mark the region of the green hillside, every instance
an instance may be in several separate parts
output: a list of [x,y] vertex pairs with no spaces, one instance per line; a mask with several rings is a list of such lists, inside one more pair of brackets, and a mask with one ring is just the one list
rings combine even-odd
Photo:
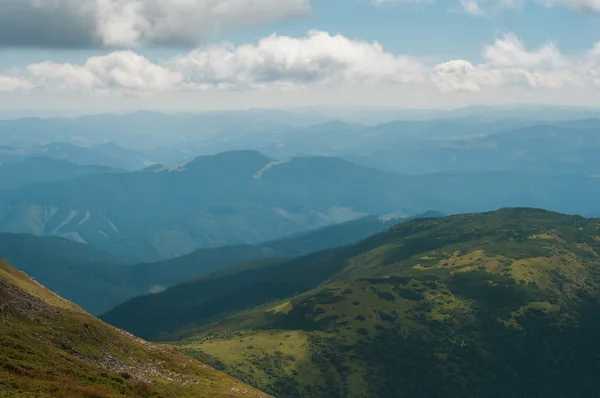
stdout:
[[588,397],[600,395],[599,365],[600,361],[600,264],[597,252],[600,246],[600,221],[530,209],[505,209],[495,212],[407,222],[353,245],[289,260],[256,263],[176,287],[160,294],[131,300],[105,315],[102,319],[140,335],[164,341],[176,341],[177,348],[278,397]]
[[187,397],[266,397],[266,395],[197,361],[183,355],[167,347],[155,346],[105,324],[82,310],[75,305],[59,297],[0,259],[0,394],[4,397],[164,397],[168,396]]
[[188,255],[160,262],[134,265],[131,276],[137,283],[147,290],[153,286],[158,285],[168,287],[226,269],[235,265],[270,258],[292,258],[357,242],[399,223],[408,221],[415,218],[434,217],[442,217],[441,213],[432,211],[404,219],[397,219],[383,220],[376,216],[370,216],[310,231],[255,245],[240,245],[198,250]]
[[[94,314],[100,314],[133,297],[159,290],[242,263],[272,257],[295,257],[317,251],[354,243],[405,220],[394,219],[383,221],[374,215],[356,220],[256,245],[241,245],[199,250],[185,256],[155,263],[127,264],[117,257],[88,245],[55,237],[41,237],[25,234],[12,234],[0,233],[0,255],[20,270],[30,275],[44,285]],[[432,212],[424,215],[440,216]]]

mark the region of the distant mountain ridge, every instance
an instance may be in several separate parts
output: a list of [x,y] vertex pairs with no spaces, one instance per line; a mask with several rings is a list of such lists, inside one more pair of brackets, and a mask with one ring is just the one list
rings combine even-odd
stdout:
[[[417,110],[360,110],[333,112],[328,116],[312,111],[278,111],[218,112],[170,115],[151,112],[139,112],[127,115],[100,115],[72,118],[0,120],[0,140],[7,145],[21,148],[42,145],[41,150],[50,151],[75,163],[85,155],[82,160],[119,168],[140,169],[151,164],[173,163],[202,154],[210,154],[240,149],[254,149],[278,159],[286,159],[311,154],[340,157],[365,165],[404,174],[427,174],[445,171],[467,172],[475,170],[525,172],[549,175],[565,173],[598,173],[599,163],[587,150],[599,150],[598,143],[592,135],[589,142],[581,142],[582,134],[596,132],[600,126],[599,110],[538,106],[518,108],[478,107],[444,111]],[[0,150],[0,162],[13,156]],[[535,145],[535,137],[544,139],[543,145]]]
[[[74,236],[79,240],[121,255],[131,255],[134,259],[149,260],[168,258],[188,253],[198,248],[258,242],[357,218],[369,214],[382,214],[402,210],[386,192],[398,189],[393,175],[339,161],[298,159],[272,167],[258,178],[254,176],[274,160],[254,151],[236,151],[213,156],[200,157],[178,169],[156,169],[133,173],[96,175],[58,182],[33,184],[11,192],[0,203],[0,229],[7,232],[26,232],[44,235]],[[345,168],[358,171],[353,176]]]
[[12,189],[39,182],[46,181],[56,181],[65,180],[88,175],[97,174],[122,172],[119,170],[105,166],[83,166],[74,164],[65,160],[60,160],[47,157],[32,157],[19,162],[0,164],[0,189]]
[[165,162],[173,162],[189,158],[188,154],[181,150],[160,147],[133,149],[122,147],[113,142],[90,146],[76,145],[72,143],[60,142],[52,142],[42,145],[36,144],[28,146],[16,147],[5,146],[0,151],[0,164],[8,164],[23,161],[32,158],[44,157],[64,161],[83,166],[102,166],[132,171],[139,170],[153,164]]
[[407,217],[434,208],[446,214],[491,210],[507,206],[539,207],[567,213],[589,214],[598,208],[594,198],[600,195],[600,179],[585,175],[533,176],[508,172],[478,173],[442,173],[419,176],[400,175],[355,164],[339,158],[317,156],[296,158],[286,161],[277,161],[256,151],[240,150],[209,156],[204,156],[169,167],[154,167],[131,173],[89,175],[65,181],[37,183],[10,191],[0,192],[0,231],[62,236],[88,243],[135,262],[150,262],[184,255],[197,249],[238,244],[251,244],[358,218],[370,214],[401,214]]

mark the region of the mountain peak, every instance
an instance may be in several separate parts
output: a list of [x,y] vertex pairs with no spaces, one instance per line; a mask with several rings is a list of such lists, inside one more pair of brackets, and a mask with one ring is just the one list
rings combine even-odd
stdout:
[[217,159],[223,159],[239,161],[250,160],[264,162],[269,162],[273,160],[267,156],[258,151],[254,150],[234,150],[215,154],[217,155],[212,155],[212,158]]

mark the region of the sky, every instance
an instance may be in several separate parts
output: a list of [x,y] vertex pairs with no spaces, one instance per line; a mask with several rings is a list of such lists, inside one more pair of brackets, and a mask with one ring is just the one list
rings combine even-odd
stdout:
[[55,110],[108,111],[146,109],[177,111],[239,108],[343,105],[381,107],[424,108],[448,108],[475,105],[535,103],[600,107],[600,0],[0,0],[0,110],[4,113],[28,109],[48,112]]

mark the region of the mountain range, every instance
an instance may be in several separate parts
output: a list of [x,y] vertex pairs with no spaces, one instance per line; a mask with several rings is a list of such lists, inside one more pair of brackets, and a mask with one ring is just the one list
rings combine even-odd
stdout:
[[531,107],[474,107],[451,111],[333,108],[164,114],[152,112],[67,118],[0,120],[0,397],[256,397],[303,398],[506,397],[551,398],[600,396],[600,311],[600,118],[595,108]]
[[120,170],[105,166],[99,166],[93,165],[87,166],[77,165],[67,161],[55,159],[48,157],[32,157],[19,162],[0,164],[0,189],[12,189],[40,182],[44,182],[66,180],[88,175],[120,172]]
[[597,210],[596,198],[600,193],[600,180],[594,175],[529,175],[511,172],[441,173],[418,176],[397,174],[358,165],[336,157],[302,157],[284,161],[275,160],[256,151],[234,151],[211,156],[201,156],[192,161],[168,166],[155,165],[136,172],[92,174],[60,181],[46,181],[0,192],[0,231],[59,236],[90,244],[133,262],[151,262],[184,255],[197,249],[240,244],[253,244],[373,214],[403,217],[434,209],[446,214],[492,210],[508,206],[538,207],[571,214],[590,214]]
[[600,244],[600,221],[534,209],[512,208],[484,214],[467,214],[406,222],[355,244],[291,259],[274,259],[245,264],[147,296],[133,299],[102,316],[103,320],[148,339],[172,342],[179,349],[278,397],[488,397],[525,396],[529,397],[598,396],[600,386],[596,373],[600,351],[597,343],[600,330],[600,270],[598,263]]
[[398,213],[402,215],[415,214],[404,209],[400,195],[400,182],[395,175],[370,169],[333,158],[303,158],[280,164],[257,152],[242,151],[198,158],[188,163],[166,167],[157,166],[133,173],[98,174],[64,181],[38,183],[8,192],[0,198],[0,229],[6,232],[27,233],[68,237],[135,260],[150,261],[183,255],[199,248],[238,244],[254,243],[357,218],[370,214]]
[[107,142],[95,145],[85,146],[62,142],[52,142],[47,144],[15,147],[6,146],[0,147],[0,164],[7,164],[21,162],[29,159],[42,157],[65,161],[82,166],[102,166],[132,171],[139,170],[157,163],[173,163],[189,157],[184,151],[162,147],[148,148],[143,147],[136,149],[122,147],[112,142]]
[[[0,139],[5,146],[0,149],[0,163],[33,156],[47,156],[82,164],[104,165],[134,171],[153,164],[168,164],[192,159],[197,156],[243,149],[257,150],[273,158],[283,160],[310,154],[343,158],[364,165],[402,174],[425,174],[447,172],[497,171],[547,175],[580,173],[600,174],[596,153],[600,147],[594,134],[600,126],[598,111],[579,109],[562,109],[549,107],[537,109],[465,109],[462,113],[438,112],[437,116],[408,118],[411,113],[389,112],[388,116],[360,121],[347,112],[327,117],[311,111],[283,112],[254,111],[193,114],[166,114],[143,112],[127,115],[100,115],[72,118],[0,120]],[[162,134],[166,131],[176,132],[172,134]]]

